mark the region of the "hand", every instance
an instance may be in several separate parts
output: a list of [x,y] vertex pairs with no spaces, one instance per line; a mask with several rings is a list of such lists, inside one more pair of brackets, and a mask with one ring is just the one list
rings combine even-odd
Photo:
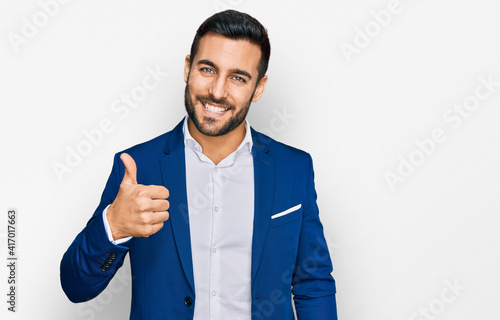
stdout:
[[163,226],[163,222],[169,218],[169,214],[167,211],[170,203],[166,200],[169,196],[169,191],[164,186],[150,185],[149,186],[137,184],[137,168],[134,159],[126,153],[122,153],[120,157],[125,167],[125,173],[123,178],[117,195],[114,201],[109,207],[107,211],[107,217],[113,237],[116,240],[131,236],[136,237],[147,237],[159,231]]

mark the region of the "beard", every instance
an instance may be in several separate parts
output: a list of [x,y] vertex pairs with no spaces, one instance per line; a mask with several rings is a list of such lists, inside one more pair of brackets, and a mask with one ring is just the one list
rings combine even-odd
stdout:
[[[224,123],[220,124],[220,120],[210,117],[202,115],[198,115],[195,109],[188,80],[185,90],[185,107],[189,117],[199,132],[205,135],[215,137],[224,135],[230,132],[239,126],[245,119],[249,109],[255,90],[250,99],[241,109]],[[211,102],[215,104],[221,105],[228,109],[227,113],[231,110],[235,110],[235,106],[231,104],[225,99],[216,99],[213,95],[209,94],[210,95],[198,95],[194,97],[198,101]]]

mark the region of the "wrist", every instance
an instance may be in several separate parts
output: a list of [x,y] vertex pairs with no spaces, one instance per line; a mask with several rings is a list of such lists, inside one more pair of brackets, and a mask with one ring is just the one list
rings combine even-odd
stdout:
[[116,214],[115,216],[116,210],[115,212],[114,207],[112,203],[107,209],[106,216],[110,232],[112,237],[112,241],[115,241],[126,237],[126,235],[122,235],[124,234],[119,230],[118,225],[115,220]]

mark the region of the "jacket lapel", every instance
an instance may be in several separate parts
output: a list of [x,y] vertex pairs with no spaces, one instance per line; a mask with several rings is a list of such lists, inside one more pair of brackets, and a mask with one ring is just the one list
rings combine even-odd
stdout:
[[252,252],[251,280],[253,285],[256,273],[259,267],[266,240],[269,227],[269,223],[272,210],[275,190],[275,163],[273,158],[267,154],[270,151],[266,144],[262,143],[267,138],[256,132],[252,128],[252,135],[253,145],[252,152],[254,163],[254,222],[253,229]]
[[171,205],[169,212],[173,235],[177,249],[186,278],[194,291],[194,281],[190,233],[188,209],[187,202],[186,179],[185,158],[183,129],[183,120],[172,130],[166,143],[164,150],[165,155],[160,160],[163,183],[166,188],[170,191],[169,201]]

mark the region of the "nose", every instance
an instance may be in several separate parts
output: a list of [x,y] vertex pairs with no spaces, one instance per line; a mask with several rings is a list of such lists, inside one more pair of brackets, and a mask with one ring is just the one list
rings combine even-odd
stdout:
[[226,98],[227,96],[226,83],[227,85],[225,77],[219,76],[213,78],[213,80],[210,87],[209,88],[209,92],[215,99],[219,99]]

